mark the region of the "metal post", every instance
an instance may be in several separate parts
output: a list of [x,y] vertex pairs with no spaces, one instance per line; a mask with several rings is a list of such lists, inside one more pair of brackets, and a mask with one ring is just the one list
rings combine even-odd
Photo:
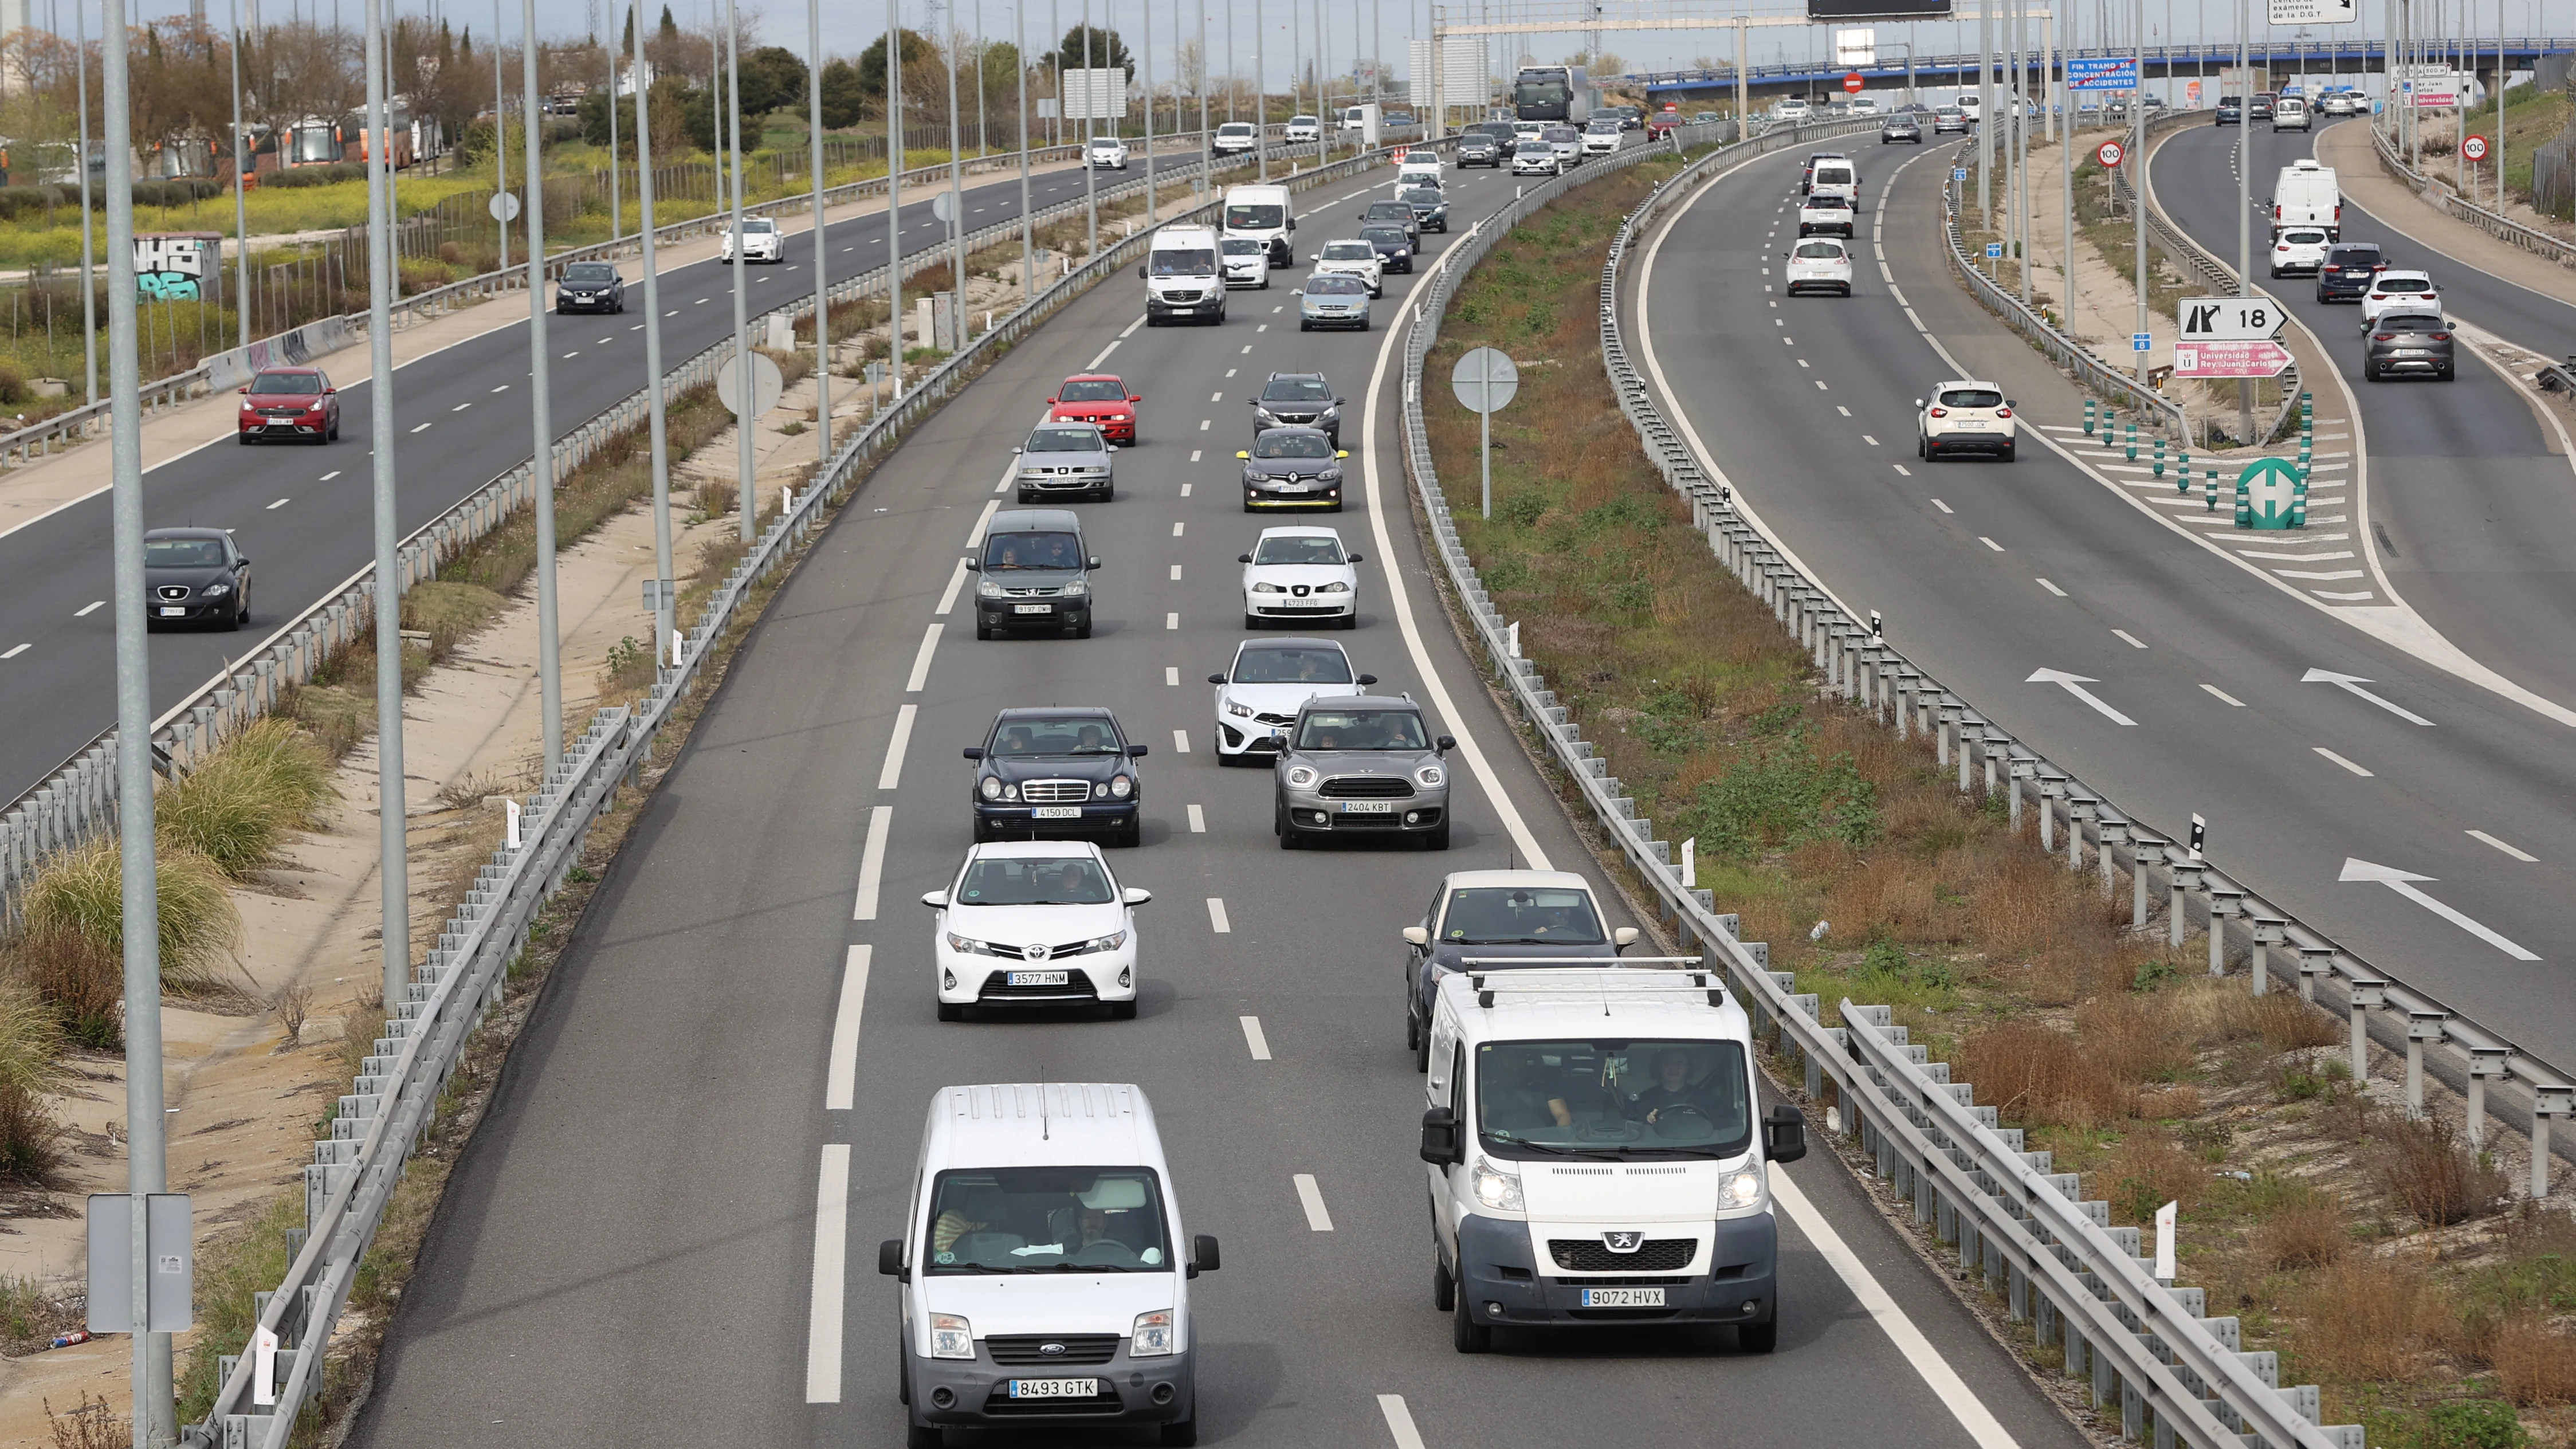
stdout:
[[[1491,517],[1490,427],[1491,410],[1489,406],[1480,410],[1480,456],[1482,517],[1488,521]],[[1490,403],[1490,377],[1480,376],[1480,381],[1484,384],[1480,392],[1480,399]],[[1480,368],[1480,374],[1489,374],[1489,364]]]
[[2483,1149],[2486,1142],[2486,1090],[2489,1081],[2505,1079],[2512,1053],[2509,1047],[2470,1046],[2468,1050],[2471,1059],[2468,1078],[2465,1134],[2472,1149]]
[[2349,984],[2350,1030],[2349,1063],[2353,1080],[2358,1084],[2367,1078],[2367,1017],[2369,1010],[2385,1004],[2385,994],[2388,983],[2381,980],[2356,980]]
[[[611,195],[611,243],[622,238],[622,199],[620,186],[617,111],[617,46],[612,43],[603,46],[608,69],[607,107],[610,142],[609,188]],[[809,68],[809,93],[819,95],[819,66]],[[815,146],[819,154],[819,136]],[[636,20],[640,29],[640,15]]]
[[[540,141],[542,111],[539,84],[535,0],[522,0],[524,174],[528,178],[526,275],[529,300],[533,447],[532,471],[536,536],[543,757],[548,768],[562,755],[562,701],[559,648],[554,503],[555,477],[549,399],[550,342],[545,303],[543,192]],[[391,415],[382,390],[375,392],[379,470],[388,469],[394,440]],[[395,774],[386,813],[399,820],[400,776]],[[388,712],[399,719],[399,693],[380,709],[380,724]],[[390,380],[389,352],[376,376],[379,390]],[[387,672],[380,645],[379,690],[385,689]],[[399,992],[388,991],[387,1010],[400,1002]],[[381,490],[391,488],[391,473],[382,473]],[[386,347],[385,329],[377,328],[379,349]],[[399,670],[391,673],[398,688]],[[380,563],[379,580],[387,573]]]
[[390,316],[396,281],[390,149],[387,137],[382,0],[368,0],[366,23],[368,94],[369,274],[371,369],[370,403],[375,559],[375,592],[383,990],[388,1011],[400,1003],[409,978],[407,851],[402,703],[400,615],[403,584],[398,546],[402,527],[397,503],[396,446]]
[[2406,1112],[2410,1120],[2421,1120],[2425,1114],[2423,1075],[2424,1052],[2427,1043],[2439,1043],[2443,1038],[2443,1024],[2447,1015],[2441,1011],[2409,1010],[2405,1091]]
[[[2144,0],[2137,0],[2135,32],[2132,37],[2136,61],[2137,87],[2130,92],[2131,143],[2123,167],[2135,165],[2143,172],[2145,131],[2143,93],[2145,51],[2144,40],[2145,27]],[[2147,285],[2146,202],[2142,185],[2131,185],[2134,239],[2135,291],[2135,331],[2146,334],[2150,329]],[[2136,352],[2135,357],[2137,380],[2144,386],[2149,375],[2149,352]]]
[[[900,22],[901,0],[887,0],[887,93],[886,112],[888,160],[886,232],[888,243],[890,327],[888,372],[891,379],[890,402],[901,402],[904,372],[902,250],[900,236],[900,181],[904,159],[901,76],[902,29]],[[1086,192],[1090,181],[1086,160]]]
[[2302,1000],[2314,1002],[2317,979],[2331,972],[2334,952],[2332,947],[2301,945],[2297,948],[2299,953],[2300,993]]
[[[2241,97],[2237,160],[2238,282],[2236,296],[2251,296],[2250,258],[2251,250],[2250,189],[2249,184],[2252,87],[2249,68],[2247,0],[2238,0],[2239,41],[2238,50],[2239,85],[2245,89]],[[2239,445],[2253,445],[2253,383],[2242,379],[2238,385],[2240,408]]]
[[822,111],[820,98],[822,66],[819,0],[808,0],[809,44],[809,126],[813,216],[812,246],[816,365],[817,464],[828,465],[832,451],[830,341],[825,202],[825,166],[822,149]]
[[[492,45],[494,81],[494,153],[497,199],[508,195],[506,175],[506,92],[503,79],[502,0],[494,0],[494,23]],[[499,240],[497,268],[505,274],[510,268],[508,244],[508,214],[503,202],[498,225]],[[280,166],[286,162],[283,148],[288,142],[288,138],[275,138],[281,147]]]
[[1996,152],[1993,138],[1995,78],[1993,61],[1994,35],[1993,8],[1990,3],[1980,3],[1978,15],[1978,77],[1979,91],[1977,204],[1981,224],[1990,226],[1992,222],[1990,175]]
[[1022,224],[1023,256],[1023,307],[1032,306],[1034,300],[1033,225],[1030,185],[1027,78],[1028,68],[1025,57],[1025,0],[1017,0],[1013,6],[1015,54],[1019,56],[1019,109],[1018,125],[1020,188],[1019,207]]
[[[1213,159],[1207,90],[1209,75],[1205,19],[1205,3],[1197,7],[1196,33],[1199,69],[1196,84],[1200,124],[1198,128],[1201,141],[1200,195],[1205,198],[1213,194]],[[1229,0],[1229,15],[1232,8]]]
[[1152,0],[1140,0],[1139,9],[1142,25],[1140,50],[1143,96],[1143,148],[1145,167],[1145,189],[1147,205],[1143,226],[1151,231],[1158,213],[1156,194],[1155,158],[1153,152],[1154,126],[1154,105],[1151,27]]
[[[241,41],[239,0],[232,5],[231,93],[236,210],[236,302],[238,345],[247,348],[251,341],[251,325],[246,214],[246,172],[252,160],[244,155],[239,56]],[[87,199],[87,148],[84,140],[79,168],[83,180],[84,292],[89,290]],[[86,54],[80,55],[82,131],[86,136]],[[90,347],[90,400],[95,402],[95,346],[93,325]],[[75,0],[76,18],[82,14],[83,4]]]
[[665,658],[675,626],[673,546],[670,510],[670,478],[661,330],[662,312],[658,305],[658,270],[648,90],[644,23],[635,25],[635,74],[638,79],[636,131],[639,165],[639,203],[641,210],[642,283],[645,313],[646,387],[649,413],[657,590],[654,654],[657,660]]
[[1096,87],[1093,72],[1093,33],[1090,18],[1090,0],[1083,0],[1081,23],[1083,43],[1083,68],[1085,72],[1082,167],[1087,221],[1086,259],[1096,255],[1099,249],[1096,186],[1096,168],[1091,164],[1090,145],[1093,136]]
[[[968,284],[962,180],[961,113],[957,95],[960,79],[958,29],[955,23],[954,2],[950,0],[948,101],[951,162],[950,229],[951,234],[953,303],[950,335],[945,339],[951,351],[962,351],[969,324],[966,301]],[[1147,158],[1150,178],[1151,159],[1149,142]],[[935,330],[936,312],[934,300],[933,321]]]
[[2550,1118],[2565,1116],[2576,1110],[2576,1094],[2567,1086],[2540,1086],[2533,1089],[2530,1182],[2531,1197],[2538,1199],[2547,1196],[2550,1171],[2549,1124]]
[[1749,82],[1747,74],[1748,56],[1748,16],[1740,15],[1735,18],[1735,80],[1737,136],[1739,140],[1749,140]]
[[733,356],[737,393],[737,506],[739,539],[746,544],[754,540],[757,513],[754,435],[757,420],[755,378],[748,336],[748,270],[743,228],[744,155],[742,150],[739,96],[738,29],[735,0],[724,0],[725,111],[712,119],[720,144],[729,143],[732,177],[729,224],[733,245]]
[[[1268,135],[1266,77],[1266,36],[1262,0],[1254,0],[1255,65],[1256,153],[1258,160],[1258,179],[1265,185],[1268,180]],[[1432,31],[1434,107],[1437,112],[1443,102],[1437,91],[1440,82],[1440,49],[1442,39],[1436,25]]]

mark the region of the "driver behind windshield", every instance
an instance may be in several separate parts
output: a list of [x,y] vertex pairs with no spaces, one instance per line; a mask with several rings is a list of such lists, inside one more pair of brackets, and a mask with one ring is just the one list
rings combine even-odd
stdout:
[[1710,1106],[1703,1093],[1690,1082],[1691,1060],[1686,1050],[1675,1048],[1663,1052],[1657,1060],[1654,1079],[1650,1085],[1630,1095],[1627,1100],[1630,1115],[1649,1124],[1655,1124],[1664,1113],[1710,1115]]

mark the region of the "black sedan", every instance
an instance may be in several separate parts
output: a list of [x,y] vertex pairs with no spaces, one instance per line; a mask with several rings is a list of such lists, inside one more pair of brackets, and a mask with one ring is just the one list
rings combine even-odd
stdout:
[[1401,199],[1395,200],[1380,200],[1371,202],[1358,219],[1364,224],[1386,224],[1403,228],[1409,237],[1418,239],[1421,226],[1412,207]]
[[1457,144],[1455,157],[1459,167],[1482,166],[1499,168],[1506,159],[1505,150],[1493,135],[1478,132],[1470,132],[1461,136]]
[[2455,378],[2454,332],[2450,321],[2434,315],[2400,313],[2381,317],[2367,336],[2363,361],[2364,376],[2373,383],[2395,376],[2428,376],[2447,382]]
[[1403,229],[1386,223],[1372,223],[1361,228],[1361,238],[1376,248],[1383,272],[1411,273],[1413,269],[1414,243]]
[[1260,433],[1251,449],[1241,453],[1243,506],[1246,512],[1285,508],[1304,508],[1338,512],[1342,509],[1343,461],[1347,456],[1322,429],[1309,427],[1275,427]]
[[576,262],[566,266],[559,277],[556,312],[588,311],[622,314],[625,310],[625,283],[614,265],[603,262]]
[[1890,114],[1883,120],[1880,128],[1882,145],[1900,141],[1922,144],[1923,136],[1920,125],[1914,116],[1902,113]]
[[965,747],[963,756],[976,764],[971,792],[974,840],[1105,835],[1107,845],[1136,846],[1141,840],[1141,775],[1132,762],[1147,756],[1148,746],[1127,742],[1111,710],[1098,707],[1009,708],[1000,712],[984,745]]
[[1438,231],[1444,234],[1448,232],[1448,204],[1444,194],[1438,187],[1428,186],[1405,187],[1399,194],[1401,199],[1413,209],[1418,231]]
[[2320,302],[2358,301],[2369,292],[2377,274],[2386,269],[2386,259],[2380,246],[2374,243],[2347,243],[2331,244],[2317,277],[2316,300]]
[[187,527],[149,530],[145,535],[144,556],[148,628],[193,623],[210,624],[238,631],[250,618],[251,561],[241,553],[229,534],[220,529]]

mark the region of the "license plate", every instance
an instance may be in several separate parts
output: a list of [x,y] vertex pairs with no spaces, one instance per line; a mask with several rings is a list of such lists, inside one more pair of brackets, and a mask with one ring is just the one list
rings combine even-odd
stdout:
[[1384,801],[1347,801],[1340,804],[1340,812],[1346,814],[1391,814],[1394,807],[1392,802]]
[[1019,1399],[1096,1397],[1099,1393],[1098,1380],[1090,1378],[1057,1378],[1053,1379],[1014,1379],[1009,1381],[1009,1397]]
[[1660,1287],[1643,1288],[1635,1287],[1612,1287],[1608,1288],[1589,1288],[1581,1290],[1581,1306],[1590,1308],[1666,1307],[1666,1290]]
[[1015,987],[1046,986],[1063,986],[1069,984],[1069,970],[1017,970],[1008,973],[1008,984]]
[[1081,806],[1038,806],[1032,808],[1032,818],[1040,820],[1064,820],[1079,819],[1082,813]]
[[2415,357],[2424,357],[2430,355],[2426,349],[2408,349],[2402,348],[2395,350],[2393,355],[2400,358]]
[[1953,425],[1962,430],[1984,430],[1987,425],[1984,421],[1968,420],[1962,420]]
[[1192,305],[1174,305],[1169,310],[1176,315],[1192,313],[1197,309]]
[[170,607],[166,606],[159,609],[158,614],[163,617],[183,617],[186,612],[185,607]]
[[1040,615],[1052,613],[1053,606],[1049,604],[1020,604],[1014,606],[1014,613],[1021,615]]

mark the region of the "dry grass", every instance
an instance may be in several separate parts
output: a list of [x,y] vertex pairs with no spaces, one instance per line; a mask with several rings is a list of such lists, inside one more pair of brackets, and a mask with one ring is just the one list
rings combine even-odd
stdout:
[[289,1050],[301,1044],[302,1034],[308,1019],[314,990],[308,985],[297,984],[282,988],[272,996],[269,1006],[270,1012],[278,1021],[285,1034],[277,1050]]
[[58,924],[34,925],[0,944],[0,978],[25,984],[51,1006],[65,1040],[91,1050],[110,1051],[122,1048],[123,968],[122,958],[82,931]]
[[[2346,1254],[2313,1276],[2291,1301],[2305,1328],[2296,1354],[2298,1371],[2345,1386],[2395,1382],[2415,1377],[2427,1355],[2452,1349],[2459,1342],[2458,1316],[2447,1294],[2419,1264]],[[2284,1382],[2291,1381],[2285,1365]]]
[[2374,1125],[2371,1165],[2383,1187],[2422,1227],[2453,1225],[2494,1210],[2506,1197],[2508,1187],[2502,1174],[2469,1148],[2448,1123],[2431,1116],[2414,1121],[2392,1113],[2382,1113]]
[[54,1449],[126,1449],[133,1441],[131,1419],[117,1414],[105,1397],[82,1390],[73,1409],[58,1415],[47,1400],[43,1405]]

